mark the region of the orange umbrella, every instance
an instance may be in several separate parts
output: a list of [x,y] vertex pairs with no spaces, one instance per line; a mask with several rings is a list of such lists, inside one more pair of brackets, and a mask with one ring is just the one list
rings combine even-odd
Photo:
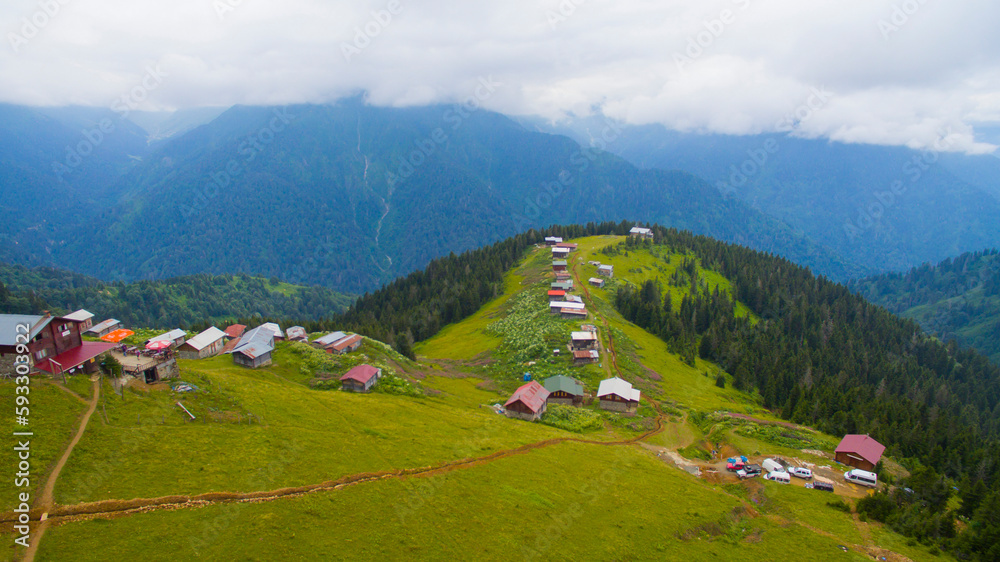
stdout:
[[135,334],[132,330],[124,329],[118,329],[99,338],[102,340],[108,342],[115,343],[119,343],[124,339]]

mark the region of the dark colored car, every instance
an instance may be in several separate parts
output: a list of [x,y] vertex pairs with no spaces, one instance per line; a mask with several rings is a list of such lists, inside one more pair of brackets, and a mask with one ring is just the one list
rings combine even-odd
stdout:
[[748,464],[744,466],[744,470],[749,474],[761,474],[762,470],[761,466],[756,464]]
[[814,489],[823,491],[832,492],[834,491],[834,485],[829,483],[818,481],[814,481],[816,482],[811,483],[811,487]]

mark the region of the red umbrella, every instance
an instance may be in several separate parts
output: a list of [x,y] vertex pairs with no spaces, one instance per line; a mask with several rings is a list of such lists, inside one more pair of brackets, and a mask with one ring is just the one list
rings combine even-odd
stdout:
[[165,349],[171,346],[172,342],[169,340],[155,340],[147,343],[145,347],[149,350],[160,350]]

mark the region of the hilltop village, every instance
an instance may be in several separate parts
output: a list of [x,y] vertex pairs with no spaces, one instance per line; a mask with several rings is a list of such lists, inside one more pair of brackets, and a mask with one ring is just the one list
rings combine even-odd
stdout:
[[[699,359],[691,366],[644,331],[621,320],[610,305],[619,288],[639,285],[651,275],[678,276],[682,270],[694,270],[713,291],[726,290],[725,280],[693,269],[687,257],[659,254],[647,244],[630,257],[623,241],[650,241],[652,230],[635,226],[627,237],[599,236],[569,241],[552,235],[530,249],[522,265],[512,271],[505,295],[416,348],[417,361],[403,356],[384,343],[348,330],[309,332],[302,326],[270,322],[211,326],[199,332],[126,326],[115,318],[101,319],[84,309],[61,315],[0,315],[0,329],[5,335],[23,331],[23,337],[0,340],[0,358],[11,373],[24,364],[33,378],[80,391],[92,383],[91,400],[101,399],[100,424],[126,422],[116,418],[120,400],[137,422],[149,417],[142,408],[153,408],[168,441],[184,427],[196,428],[199,435],[233,423],[267,430],[286,399],[259,394],[254,409],[241,405],[240,392],[257,396],[256,384],[290,384],[288,392],[322,393],[328,409],[338,415],[378,414],[378,428],[368,421],[357,436],[341,435],[345,447],[358,439],[395,439],[397,423],[430,425],[435,416],[470,418],[445,432],[463,434],[462,424],[486,424],[513,447],[534,447],[533,442],[577,442],[634,448],[683,475],[711,486],[749,486],[751,502],[761,502],[771,487],[805,488],[812,497],[854,501],[892,485],[880,478],[906,475],[881,443],[864,433],[829,437],[809,428],[781,420],[760,407],[758,399],[733,390],[730,378]],[[441,462],[474,464],[497,452],[494,444],[475,450],[460,449],[458,460],[436,457]],[[849,550],[881,554],[891,552],[873,542],[844,546]],[[282,478],[260,490],[302,483]],[[60,509],[57,502],[37,507],[39,515]],[[828,502],[795,497],[785,502]],[[143,497],[141,492],[122,490],[119,494]],[[352,465],[367,466],[362,454]],[[419,406],[421,418],[407,410]]]

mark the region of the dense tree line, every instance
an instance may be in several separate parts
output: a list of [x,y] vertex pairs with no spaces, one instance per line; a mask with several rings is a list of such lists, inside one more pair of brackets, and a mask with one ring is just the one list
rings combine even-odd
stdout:
[[[672,283],[684,281],[690,289],[680,309],[674,311],[669,298],[661,298],[662,287],[655,281],[621,289],[616,298],[617,309],[628,319],[663,338],[674,351],[690,358],[693,349],[732,374],[735,387],[760,394],[763,404],[788,420],[811,425],[829,434],[866,433],[888,445],[889,453],[915,467],[925,467],[933,473],[926,481],[964,480],[968,489],[982,482],[984,502],[993,502],[1000,489],[1000,369],[976,352],[948,345],[926,335],[916,323],[899,318],[830,281],[783,259],[687,233],[656,227],[656,243],[675,251],[697,255],[704,267],[720,272],[730,280],[733,294],[714,290],[690,274],[690,264],[678,269],[689,272],[671,279]],[[926,501],[904,503],[893,500],[891,517],[899,531],[938,542],[956,552],[989,558],[982,549],[983,537],[997,533],[995,514],[978,510],[968,514],[973,518],[966,535],[955,537],[952,511],[941,511]],[[735,299],[746,305],[758,320],[734,317]],[[642,244],[631,240],[624,245]]]
[[49,309],[54,315],[84,308],[100,318],[117,318],[128,326],[193,329],[215,323],[221,324],[236,318],[295,318],[300,321],[326,317],[345,310],[352,298],[322,287],[303,287],[283,285],[276,279],[267,280],[243,275],[195,275],[159,281],[142,281],[131,283],[104,283],[89,277],[50,268],[27,269],[20,266],[0,265],[0,278],[11,285],[0,288],[0,313],[38,313]]
[[916,320],[927,330],[946,340],[955,340],[962,345],[974,347],[1000,363],[1000,256],[996,249],[967,253],[953,259],[948,259],[936,265],[926,264],[904,273],[885,274],[849,283],[850,289],[893,312]]

